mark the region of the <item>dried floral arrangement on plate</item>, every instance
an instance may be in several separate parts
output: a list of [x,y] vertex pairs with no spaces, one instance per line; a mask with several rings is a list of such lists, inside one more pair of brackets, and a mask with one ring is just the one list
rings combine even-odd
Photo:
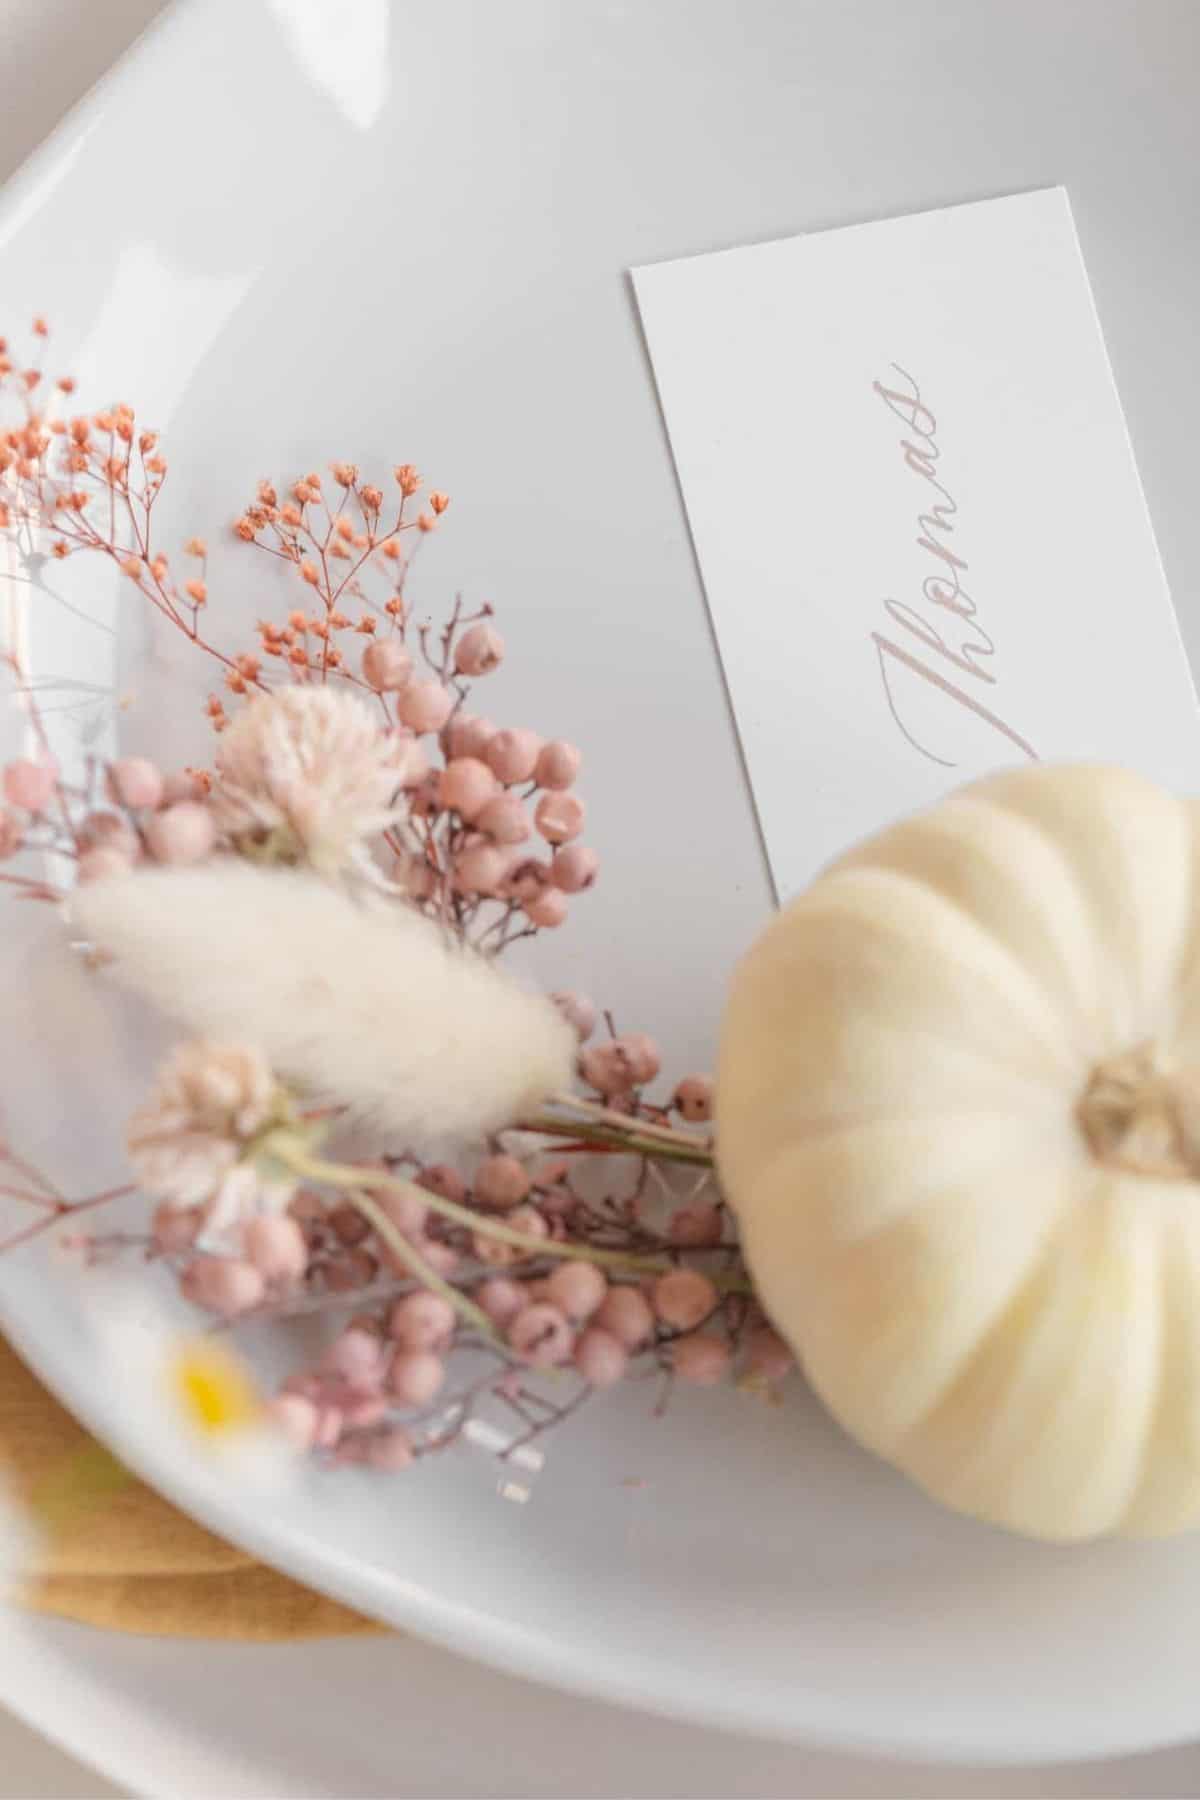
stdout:
[[[144,1209],[137,1232],[105,1228],[109,1192],[66,1197],[9,1148],[2,1192],[32,1215],[0,1248],[52,1233],[89,1262],[174,1281],[212,1329],[177,1345],[164,1333],[159,1386],[194,1439],[268,1467],[302,1451],[327,1464],[397,1470],[465,1438],[528,1470],[542,1457],[537,1441],[598,1391],[643,1374],[660,1409],[675,1382],[775,1394],[799,1355],[814,1388],[856,1439],[962,1513],[1057,1542],[1180,1531],[1200,1523],[1200,885],[1196,807],[1122,769],[1032,766],[991,775],[847,851],[770,923],[738,967],[725,1006],[718,1074],[662,1075],[656,1042],[573,993],[543,994],[510,976],[503,954],[596,902],[577,747],[473,711],[473,693],[506,654],[489,609],[454,607],[439,627],[414,614],[404,589],[413,554],[450,504],[405,463],[376,487],[347,462],[259,492],[232,527],[249,555],[271,556],[292,584],[283,616],[257,620],[254,649],[220,646],[200,539],[175,564],[151,534],[167,464],[126,405],[70,417],[71,384],[0,356],[0,527],[14,559],[100,557],[118,566],[122,587],[219,672],[211,767],[173,770],[127,756],[61,774],[17,643],[5,655],[29,750],[3,768],[0,883],[65,913],[62,955],[88,957],[94,981],[137,993],[185,1033],[127,1127],[127,1154]],[[276,1392],[262,1396],[230,1344],[264,1317],[326,1326]]]
[[[59,905],[96,979],[140,992],[186,1034],[127,1125],[128,1162],[145,1203],[144,1233],[105,1231],[102,1193],[69,1201],[9,1149],[4,1193],[29,1205],[31,1220],[5,1247],[63,1227],[83,1261],[124,1264],[173,1283],[217,1329],[180,1347],[176,1394],[202,1441],[222,1447],[269,1432],[328,1463],[397,1470],[465,1436],[529,1467],[533,1442],[594,1394],[633,1374],[654,1377],[650,1403],[662,1408],[674,1381],[707,1386],[731,1379],[770,1397],[793,1360],[756,1305],[713,1169],[711,1078],[696,1072],[663,1081],[654,1038],[617,1026],[579,993],[540,994],[507,975],[501,958],[514,942],[564,927],[575,904],[590,904],[599,860],[584,842],[579,749],[523,726],[501,727],[473,709],[473,692],[507,653],[489,608],[454,607],[439,625],[415,615],[404,590],[413,555],[450,503],[404,463],[377,486],[347,461],[258,492],[232,527],[248,554],[275,558],[295,580],[287,611],[252,623],[210,594],[204,541],[161,549],[154,511],[168,470],[158,439],[125,404],[74,414],[73,382],[0,354],[0,524],[15,556],[100,557],[118,565],[131,604],[151,607],[214,669],[212,766],[168,771],[139,756],[92,765],[82,785],[62,778],[15,644],[4,651],[13,693],[27,715],[30,753],[4,767],[0,879],[15,897]],[[247,1321],[327,1318],[326,1342],[262,1401],[229,1344]]]

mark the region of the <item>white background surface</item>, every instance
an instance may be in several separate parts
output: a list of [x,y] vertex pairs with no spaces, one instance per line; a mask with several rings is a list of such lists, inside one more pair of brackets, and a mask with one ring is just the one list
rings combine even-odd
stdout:
[[[810,120],[811,162],[795,170],[796,205],[786,218],[754,204],[755,169],[772,148],[738,112],[736,90],[713,95],[713,129],[727,138],[740,178],[712,197],[710,239],[683,243],[664,221],[663,254],[966,199],[1064,180],[1070,189],[1161,547],[1194,658],[1200,642],[1200,535],[1193,422],[1200,399],[1198,218],[1200,10],[1188,0],[974,0],[964,7],[937,0],[798,4],[811,36],[805,57],[779,73]],[[394,1793],[603,1793],[606,1752],[617,1739],[638,1771],[619,1790],[659,1796],[724,1792],[783,1797],[794,1794],[1179,1794],[1200,1792],[1200,1756],[1183,1752],[1044,1777],[915,1773],[716,1740],[651,1721],[623,1721],[589,1704],[545,1695],[415,1649],[411,1678],[395,1704],[409,1722]],[[139,1718],[138,1703],[168,1706],[172,1681],[195,1688],[200,1652],[104,1641],[62,1626],[38,1625],[0,1643],[0,1690],[36,1717],[52,1701],[63,1720],[118,1739],[137,1737],[145,1763],[138,1785],[151,1793],[306,1792],[296,1772],[276,1778],[244,1761],[235,1786],[236,1747],[205,1787],[203,1737],[169,1779],[170,1730]],[[0,172],[7,172],[156,9],[133,0],[0,0]],[[108,1793],[13,1725],[12,1742],[0,1735],[0,1791],[8,1795]],[[488,1759],[464,1747],[470,1772],[445,1767],[450,1708],[439,1718],[435,1698],[452,1684],[475,1745],[491,1737]],[[512,1764],[514,1786],[502,1782],[495,1747],[506,1723],[518,1726],[531,1759]],[[758,0],[738,11],[748,36],[789,1]],[[192,1715],[218,1755],[223,1734],[220,1701]],[[687,13],[698,33],[733,0],[705,0]]]

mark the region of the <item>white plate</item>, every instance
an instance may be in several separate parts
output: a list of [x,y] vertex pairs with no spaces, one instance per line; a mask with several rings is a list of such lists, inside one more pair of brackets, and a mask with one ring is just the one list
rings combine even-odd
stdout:
[[[783,1800],[895,1800],[899,1794],[941,1800],[1037,1800],[1195,1794],[1200,1750],[1194,1746],[1096,1764],[991,1769],[884,1762],[777,1744],[627,1713],[518,1681],[400,1636],[267,1647],[140,1639],[97,1633],[58,1620],[16,1617],[0,1607],[0,1684],[5,1702],[57,1743],[133,1793],[154,1800],[345,1800],[346,1795],[387,1795],[400,1800],[611,1800],[615,1794],[630,1800]],[[82,1784],[53,1792],[94,1794]]]
[[[541,5],[341,8],[212,0],[178,12],[36,159],[0,212],[3,299],[16,323],[37,308],[54,313],[58,348],[92,394],[127,398],[167,431],[173,470],[168,540],[218,529],[264,475],[348,454],[368,466],[414,457],[456,496],[446,531],[423,560],[417,592],[432,605],[458,587],[497,602],[512,650],[493,709],[578,738],[589,751],[587,791],[606,877],[570,932],[541,959],[548,979],[587,986],[662,1036],[677,1069],[708,1062],[724,969],[767,910],[767,887],[623,273],[629,263],[858,211],[847,180],[797,200],[796,173],[827,141],[795,99],[807,44],[783,10],[754,8],[769,45],[744,32],[742,9]],[[769,1414],[732,1395],[693,1400],[656,1425],[636,1391],[595,1409],[559,1439],[527,1507],[503,1504],[484,1458],[458,1457],[396,1484],[317,1476],[269,1519],[154,1447],[104,1375],[86,1361],[62,1270],[35,1255],[0,1264],[0,1315],[20,1346],[74,1409],[163,1490],[225,1534],[316,1585],[450,1646],[546,1681],[714,1725],[950,1757],[1092,1755],[1190,1736],[1200,1718],[1188,1652],[1200,1594],[1200,1543],[1058,1552],[1026,1545],[941,1514],[850,1446],[811,1403]],[[89,1030],[52,1000],[33,935],[54,925],[45,913],[9,909],[3,953],[12,1043],[39,1028],[37,1051],[12,1058],[0,1091],[9,1129],[67,1185],[103,1181],[146,1042],[134,1019]],[[203,726],[184,690],[191,666],[150,644],[126,606],[109,638],[47,602],[30,619],[34,668],[138,696],[116,723],[127,746],[203,756]],[[213,569],[214,594],[243,579],[249,620],[258,566],[231,546]],[[117,606],[99,573],[89,604]],[[911,206],[938,198],[928,185],[904,194]]]

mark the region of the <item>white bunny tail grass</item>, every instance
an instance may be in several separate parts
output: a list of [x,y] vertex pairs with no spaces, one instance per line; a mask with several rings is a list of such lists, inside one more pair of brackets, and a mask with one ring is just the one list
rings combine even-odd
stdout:
[[486,1135],[510,1124],[570,1083],[576,1040],[551,1000],[524,989],[492,963],[448,939],[433,922],[401,903],[357,899],[309,874],[223,858],[196,868],[160,868],[99,880],[77,889],[70,902],[71,923],[113,962],[106,973],[200,1036],[259,1047],[277,1075],[313,1099],[346,1102],[356,1117],[386,1130],[390,1141],[419,1148]]

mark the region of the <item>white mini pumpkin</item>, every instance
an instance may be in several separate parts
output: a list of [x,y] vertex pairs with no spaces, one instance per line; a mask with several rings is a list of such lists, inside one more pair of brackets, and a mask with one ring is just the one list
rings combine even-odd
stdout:
[[1072,1541],[1109,1533],[1164,1534],[1200,1524],[1200,804],[1182,801],[1120,769],[1037,767],[984,780],[845,855],[772,922],[737,971],[727,1009],[717,1087],[719,1165],[764,1303],[826,1402],[851,1433],[950,1506],[1037,1537]]

